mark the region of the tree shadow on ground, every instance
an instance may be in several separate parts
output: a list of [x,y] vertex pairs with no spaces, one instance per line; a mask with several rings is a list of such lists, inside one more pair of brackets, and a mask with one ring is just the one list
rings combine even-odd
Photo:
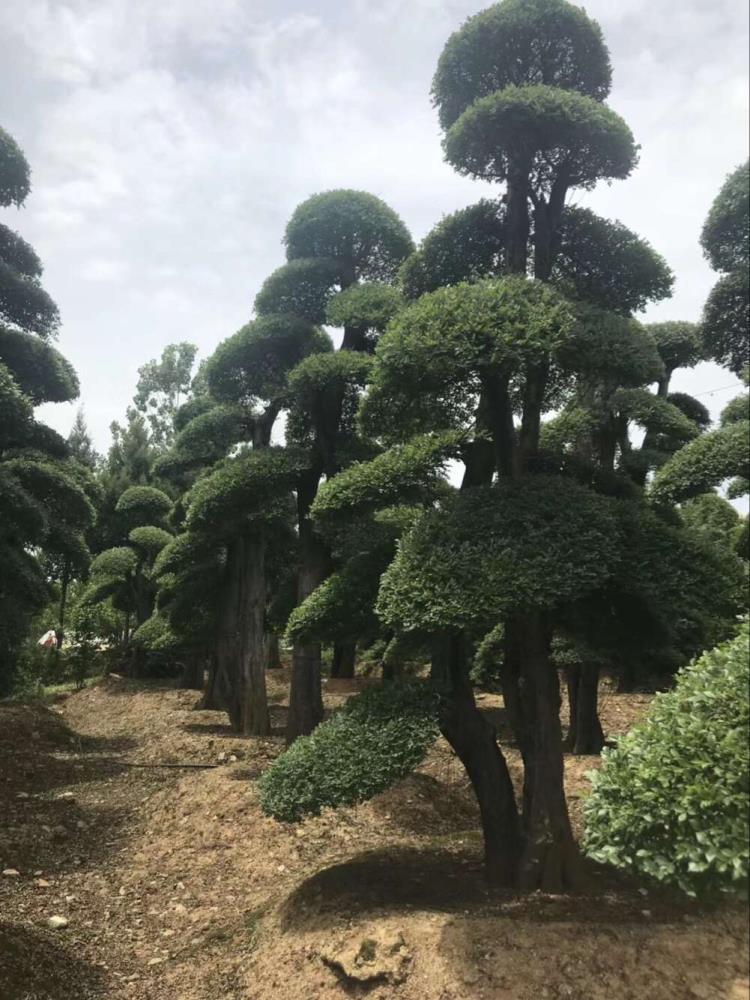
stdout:
[[[252,741],[260,738],[255,736],[248,736],[235,732],[228,722],[218,723],[212,720],[183,722],[182,727],[183,731],[204,735],[225,737],[238,740],[245,740]],[[285,734],[288,711],[288,706],[271,704],[269,710],[271,725],[271,736],[276,738]],[[259,737],[263,739],[268,737]]]
[[116,800],[137,782],[139,790],[152,779],[134,775],[117,757],[138,744],[132,737],[81,737],[73,733],[58,714],[38,705],[0,705],[0,770],[4,779],[0,784],[0,855],[8,866],[24,872],[38,870],[62,872],[92,867],[109,854],[131,809],[128,803]]
[[[416,910],[444,913],[471,913],[476,916],[513,916],[538,923],[573,920],[580,924],[599,923],[605,925],[644,924],[642,885],[616,871],[591,863],[587,865],[587,888],[579,893],[564,895],[521,895],[512,891],[492,888],[486,882],[480,854],[475,848],[465,847],[457,850],[402,848],[383,849],[363,853],[318,872],[299,885],[282,904],[280,911],[281,928],[286,932],[325,928],[347,913],[358,918]],[[693,901],[668,890],[649,887],[648,916],[652,925],[681,919],[686,914],[696,913],[699,908]]]
[[0,994],[4,1000],[90,1000],[107,997],[109,993],[106,976],[103,970],[85,961],[71,951],[62,940],[54,939],[51,933],[17,924],[0,922]]

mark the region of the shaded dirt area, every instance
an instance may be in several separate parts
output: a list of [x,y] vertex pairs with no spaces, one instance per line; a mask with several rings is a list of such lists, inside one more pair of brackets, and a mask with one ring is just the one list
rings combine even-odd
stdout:
[[[537,1000],[542,997],[581,1000],[748,1000],[745,913],[738,907],[702,908],[685,900],[595,869],[589,894],[574,898],[537,895],[521,899],[488,891],[482,879],[476,808],[460,767],[446,744],[438,742],[420,771],[371,802],[288,826],[264,818],[257,804],[256,779],[282,747],[287,677],[278,671],[270,680],[276,736],[241,739],[229,731],[224,714],[194,710],[197,693],[114,679],[71,696],[53,709],[0,705],[0,868],[18,872],[0,877],[0,999],[5,1000],[334,1000],[360,996],[380,1000]],[[648,697],[602,691],[602,716],[608,735],[626,731],[644,710]],[[593,758],[567,758],[566,775],[574,819],[578,825]],[[502,701],[484,694],[479,701],[503,732]],[[46,922],[52,915],[66,918],[68,927],[52,931]],[[176,763],[216,765],[205,768],[153,767]],[[326,699],[330,708],[347,696],[342,690]],[[517,777],[518,757],[511,748],[508,761]]]

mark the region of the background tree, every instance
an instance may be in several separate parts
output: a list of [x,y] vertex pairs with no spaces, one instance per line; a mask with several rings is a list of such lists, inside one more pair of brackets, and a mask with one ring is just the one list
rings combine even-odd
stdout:
[[[59,323],[58,311],[40,285],[41,265],[33,249],[7,227],[0,225],[0,684],[6,691],[12,683],[20,647],[33,616],[51,597],[50,584],[61,566],[73,566],[83,574],[90,559],[85,537],[94,513],[77,466],[69,460],[69,449],[60,435],[34,418],[34,407],[44,402],[69,401],[78,395],[78,381],[70,364],[48,341]],[[6,132],[0,130],[0,206],[21,205],[29,192],[29,167],[20,149]]]
[[139,368],[134,403],[138,411],[144,414],[149,425],[152,444],[159,449],[170,446],[174,435],[174,415],[190,390],[192,381],[191,375],[198,347],[188,342],[167,345],[158,361],[152,360]]

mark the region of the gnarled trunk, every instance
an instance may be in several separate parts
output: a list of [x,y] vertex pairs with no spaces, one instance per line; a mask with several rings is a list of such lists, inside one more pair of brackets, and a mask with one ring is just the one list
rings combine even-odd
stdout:
[[455,634],[438,639],[433,657],[432,676],[446,694],[440,720],[440,730],[465,767],[479,804],[484,841],[486,876],[495,885],[512,886],[517,883],[519,861],[521,854],[521,837],[518,813],[512,784],[506,762],[497,743],[494,729],[477,708],[469,677],[464,634]]
[[524,697],[529,707],[528,714],[532,741],[526,771],[529,784],[529,814],[525,816],[526,844],[521,866],[521,884],[524,889],[558,892],[579,887],[583,878],[580,855],[572,833],[565,795],[562,735],[559,715],[560,705],[559,679],[550,657],[550,632],[540,612],[531,612],[518,619],[518,637],[520,641]]
[[278,634],[274,632],[269,632],[266,637],[266,670],[275,670],[281,668],[280,647],[280,642]]
[[[293,647],[290,695],[286,731],[286,741],[289,746],[298,736],[310,734],[323,718],[323,706],[321,688],[321,650],[319,644],[295,640]],[[309,510],[316,493],[319,479],[317,472],[312,472],[299,486],[297,495],[300,545],[300,567],[298,577],[297,603],[301,604],[326,577],[328,565],[328,553],[321,540],[315,535],[309,515]]]
[[338,642],[334,644],[331,671],[331,678],[353,678],[355,675],[356,653],[356,642]]
[[238,724],[238,730],[247,735],[269,735],[271,730],[267,699],[265,672],[265,623],[266,589],[265,561],[266,543],[263,533],[259,532],[242,539],[239,571],[237,655],[233,677],[233,696],[236,703],[233,714]]
[[566,669],[566,675],[569,703],[569,730],[566,742],[568,750],[577,755],[599,755],[604,747],[604,736],[598,714],[598,693],[599,671],[598,665],[588,663]]

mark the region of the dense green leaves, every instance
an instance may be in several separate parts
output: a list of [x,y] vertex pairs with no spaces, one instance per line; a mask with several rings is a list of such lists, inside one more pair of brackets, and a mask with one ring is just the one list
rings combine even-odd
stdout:
[[265,280],[255,300],[255,311],[260,316],[274,314],[296,315],[314,324],[322,324],[326,318],[326,306],[339,281],[339,268],[336,262],[325,258],[302,258],[292,260],[275,271]]
[[79,392],[78,380],[72,366],[57,350],[34,335],[0,325],[0,359],[9,368],[20,388],[35,405],[45,402],[66,402],[76,398]]
[[438,697],[425,683],[415,682],[408,684],[395,684],[364,691],[309,736],[298,739],[266,772],[259,783],[262,809],[266,814],[287,822],[297,821],[308,815],[318,815],[323,808],[357,804],[371,798],[411,772],[424,758],[429,747],[438,736]]
[[23,153],[15,141],[4,129],[0,128],[0,206],[20,205],[24,202],[30,191],[30,169]]
[[578,305],[576,312],[577,321],[574,333],[559,350],[558,359],[561,366],[566,371],[602,380],[606,384],[637,388],[661,378],[664,370],[654,339],[637,321],[591,306]]
[[402,541],[395,560],[383,576],[377,609],[384,621],[394,629],[436,631],[444,629],[487,628],[510,611],[546,608],[580,597],[607,581],[620,555],[618,528],[611,502],[571,480],[559,477],[529,476],[519,480],[499,482],[495,487],[466,490],[443,502],[440,509],[426,512]]
[[124,491],[117,502],[116,511],[132,527],[148,524],[160,524],[171,510],[172,502],[164,492],[154,487],[146,486],[132,486]]
[[742,268],[721,278],[712,290],[705,305],[702,320],[703,341],[706,354],[718,363],[725,366],[738,376],[747,368],[750,354],[750,274],[747,268]]
[[339,283],[346,286],[356,281],[388,281],[394,278],[400,265],[413,249],[411,237],[398,215],[378,197],[363,191],[340,189],[313,195],[296,208],[286,228],[285,241],[289,260],[300,258],[323,258],[337,262]]
[[350,328],[360,331],[379,334],[383,332],[390,321],[403,306],[403,301],[400,294],[396,288],[382,283],[362,283],[348,287],[337,294],[329,302],[326,315],[326,321],[330,326]]
[[331,350],[332,346],[328,336],[304,319],[290,315],[272,315],[260,317],[220,344],[207,363],[206,374],[211,393],[217,401],[252,406],[261,401],[272,401],[280,398],[286,389],[286,372],[310,353]]
[[749,841],[747,798],[750,773],[748,692],[750,688],[748,629],[746,623],[736,639],[725,643],[679,673],[674,691],[656,697],[645,720],[619,741],[615,750],[604,750],[603,768],[591,775],[595,791],[586,803],[586,849],[595,859],[645,874],[663,882],[675,884],[691,895],[715,891],[747,891]]
[[701,244],[712,267],[715,271],[729,272],[742,268],[747,268],[750,256],[750,160],[736,168],[727,178],[712,205],[701,233]]
[[511,85],[542,84],[580,92],[601,101],[608,95],[611,81],[609,55],[598,24],[587,17],[584,10],[561,0],[505,0],[472,17],[450,37],[441,55],[432,86],[433,100],[439,110],[441,124],[447,129],[477,99]]
[[600,179],[626,178],[637,163],[637,149],[629,128],[617,114],[597,101],[577,93],[540,85],[522,87],[510,86],[474,102],[449,129],[444,140],[446,159],[461,173],[487,180],[504,181],[523,164],[530,172],[533,187],[538,191],[548,190],[562,161],[569,186],[590,188]]
[[727,479],[735,477],[750,478],[750,422],[733,423],[702,435],[681,448],[656,474],[651,490],[652,498],[661,503],[676,503],[712,489]]
[[678,321],[668,321],[649,324],[645,327],[654,339],[668,376],[677,368],[692,367],[704,358],[699,325],[693,323]]

